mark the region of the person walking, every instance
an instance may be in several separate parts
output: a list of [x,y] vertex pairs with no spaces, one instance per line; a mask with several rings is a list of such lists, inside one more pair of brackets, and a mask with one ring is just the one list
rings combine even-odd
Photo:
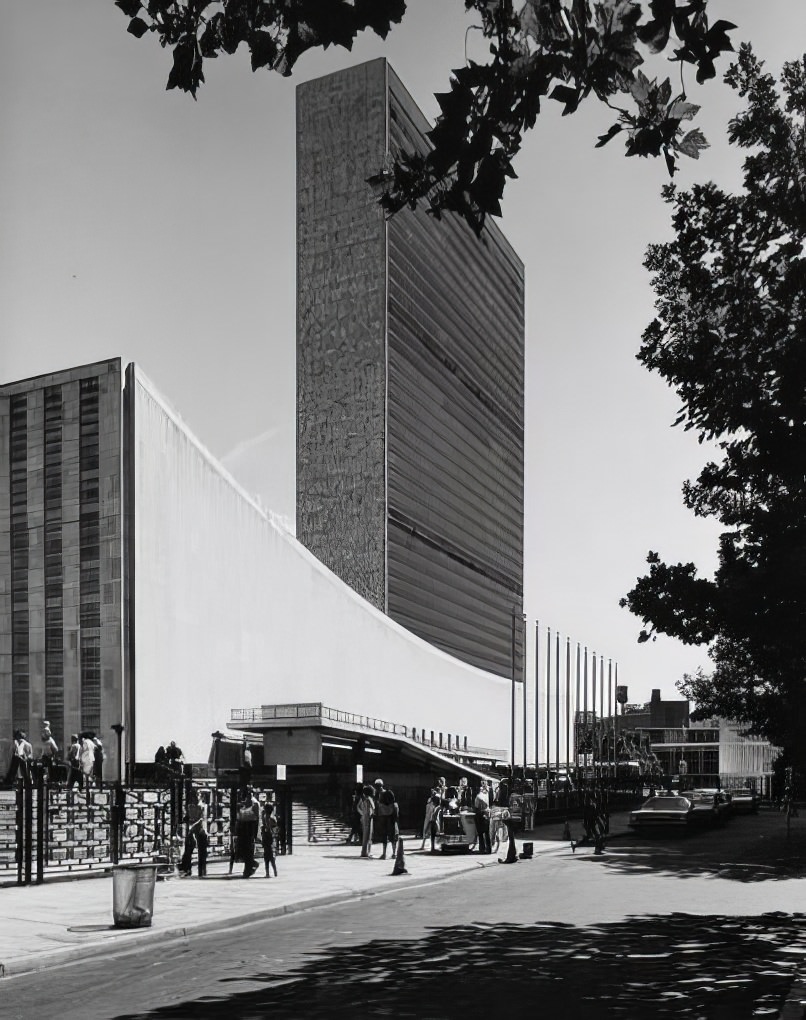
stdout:
[[207,819],[207,806],[201,790],[196,790],[194,796],[188,801],[185,816],[185,820],[187,827],[183,854],[179,867],[179,873],[189,878],[192,873],[192,860],[194,849],[198,851],[198,874],[200,878],[206,877],[207,852],[208,842]]
[[259,820],[259,806],[252,796],[251,790],[247,790],[239,803],[236,821],[235,848],[236,859],[242,860],[244,864],[243,878],[250,878],[258,869],[258,864],[254,855],[255,838]]
[[473,806],[474,812],[474,818],[477,834],[477,854],[491,854],[490,823],[490,809],[485,787],[483,784],[475,798]]
[[262,825],[261,830],[265,872],[265,878],[271,878],[270,867],[273,871],[275,879],[277,877],[276,852],[276,845],[279,828],[277,821],[274,815],[274,803],[266,803],[262,813]]
[[375,805],[372,787],[366,786],[362,790],[362,795],[359,801],[359,813],[361,818],[362,832],[362,841],[361,858],[372,858],[373,820],[375,813]]

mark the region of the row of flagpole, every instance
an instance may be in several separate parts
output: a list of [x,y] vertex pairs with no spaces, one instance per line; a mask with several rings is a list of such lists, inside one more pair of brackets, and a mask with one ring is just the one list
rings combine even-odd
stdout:
[[[580,642],[574,642],[567,634],[563,642],[560,631],[546,627],[542,637],[539,621],[535,621],[534,659],[533,668],[528,670],[526,633],[524,629],[522,676],[516,677],[517,623],[526,619],[512,614],[511,760],[516,764],[543,766],[559,775],[561,766],[579,766],[579,741],[581,733],[593,736],[592,760],[601,762],[606,737],[608,768],[615,759],[616,717],[619,694],[618,662],[592,651]],[[516,760],[516,687],[519,680],[522,687],[523,742],[521,763]],[[532,679],[533,716],[530,720],[528,711],[529,679]],[[530,721],[533,726],[532,732],[534,755],[529,759]]]

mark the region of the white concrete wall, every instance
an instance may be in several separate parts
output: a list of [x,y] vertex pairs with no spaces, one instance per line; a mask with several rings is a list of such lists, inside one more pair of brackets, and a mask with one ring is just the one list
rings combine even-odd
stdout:
[[510,682],[453,659],[400,627],[352,591],[267,514],[236,483],[193,436],[140,371],[135,370],[135,638],[136,760],[150,761],[157,746],[175,738],[188,760],[207,761],[212,731],[226,728],[231,710],[281,702],[309,701],[410,726],[466,736],[471,745],[509,747]]

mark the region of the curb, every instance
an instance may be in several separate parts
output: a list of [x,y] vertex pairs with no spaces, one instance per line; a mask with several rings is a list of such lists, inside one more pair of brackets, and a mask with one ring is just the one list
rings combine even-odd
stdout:
[[234,928],[287,915],[353,901],[366,897],[387,894],[401,888],[414,889],[441,882],[446,882],[475,870],[492,866],[498,861],[482,862],[474,860],[471,864],[450,874],[426,877],[395,888],[377,885],[360,890],[356,889],[268,907],[244,914],[233,915],[229,917],[158,930],[151,928],[121,930],[120,936],[109,936],[102,940],[83,942],[79,944],[20,957],[7,963],[0,962],[0,980],[38,973],[50,968],[67,966],[84,959],[91,953],[95,959],[124,955],[141,950],[145,941],[150,945],[186,939],[194,935],[204,936],[213,933],[224,933]]

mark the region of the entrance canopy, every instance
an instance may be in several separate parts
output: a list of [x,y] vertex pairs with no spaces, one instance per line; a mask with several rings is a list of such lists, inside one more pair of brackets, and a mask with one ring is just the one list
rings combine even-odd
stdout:
[[[500,777],[494,769],[509,758],[502,750],[467,746],[467,741],[449,737],[451,748],[435,745],[423,731],[419,740],[406,726],[330,708],[320,703],[296,703],[231,710],[229,728],[263,735],[264,764],[348,766],[361,763],[367,771],[379,772],[404,769],[437,773],[449,772],[478,780]],[[440,733],[439,740],[444,744],[446,739]]]

